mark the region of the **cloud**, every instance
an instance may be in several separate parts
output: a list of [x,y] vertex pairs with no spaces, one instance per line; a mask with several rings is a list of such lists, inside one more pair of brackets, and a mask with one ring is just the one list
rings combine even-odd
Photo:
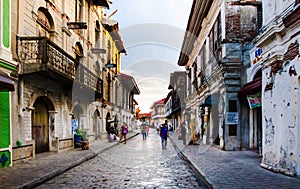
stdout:
[[118,12],[112,18],[119,22],[120,31],[128,56],[122,56],[121,65],[121,71],[127,74],[133,76],[142,94],[134,96],[143,112],[148,112],[152,103],[166,97],[169,91],[168,89],[170,73],[180,70],[185,70],[177,65],[178,60],[190,10],[193,0],[119,0],[114,0],[110,10],[108,11],[108,15],[118,8]]
[[[142,113],[146,113],[150,111],[150,106],[156,101],[166,97],[168,93],[169,90],[167,89],[168,85],[168,81],[165,81],[158,78],[145,78],[139,82],[138,83],[139,88],[141,92],[141,95],[139,95],[135,96],[135,98],[138,103]],[[155,94],[157,95],[152,95]]]

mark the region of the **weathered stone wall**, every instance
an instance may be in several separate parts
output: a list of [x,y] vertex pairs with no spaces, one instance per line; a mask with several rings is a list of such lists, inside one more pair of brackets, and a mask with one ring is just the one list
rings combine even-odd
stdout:
[[279,16],[286,8],[292,4],[294,4],[295,0],[271,0],[267,1],[264,1],[263,4],[263,25],[265,25],[267,24],[277,16]]
[[227,2],[227,6],[225,16],[226,38],[225,36],[226,41],[233,41],[237,42],[242,41],[250,41],[256,36],[257,30],[257,10],[255,6],[249,5],[243,5],[235,4],[237,3],[233,1],[231,2]]
[[[283,59],[279,61],[277,60],[271,61],[268,67],[263,70],[263,128],[264,132],[263,141],[263,159],[262,161],[263,165],[275,171],[283,172],[290,175],[299,174],[299,133],[299,105],[298,105],[300,94],[298,91],[300,86],[299,83],[300,64],[299,51],[299,37],[288,39],[289,35],[285,35],[282,39],[285,42],[281,44],[284,51]],[[278,43],[280,41],[273,41]]]

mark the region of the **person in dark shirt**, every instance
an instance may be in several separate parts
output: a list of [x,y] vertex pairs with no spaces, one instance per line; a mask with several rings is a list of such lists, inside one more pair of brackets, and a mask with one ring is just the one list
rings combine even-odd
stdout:
[[169,134],[168,131],[168,122],[169,121],[165,120],[165,123],[162,124],[160,128],[160,135],[162,144],[162,148],[163,150],[166,149],[167,143],[167,138]]
[[186,145],[186,129],[183,121],[180,126],[180,132],[183,142],[184,145]]

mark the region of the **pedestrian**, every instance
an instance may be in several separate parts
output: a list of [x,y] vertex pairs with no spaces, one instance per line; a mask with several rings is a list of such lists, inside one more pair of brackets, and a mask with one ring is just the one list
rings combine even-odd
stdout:
[[180,126],[180,134],[183,141],[183,145],[186,145],[186,128],[183,121]]
[[160,130],[160,126],[157,122],[156,124],[157,136],[159,134]]
[[143,121],[140,127],[141,133],[144,141],[145,139],[146,141],[147,134],[147,130],[146,132],[147,125],[145,121],[143,119]]
[[167,143],[167,137],[169,136],[168,129],[168,122],[169,121],[165,120],[165,123],[162,124],[160,128],[160,135],[162,144],[162,148],[163,150],[166,149]]
[[124,144],[126,144],[126,136],[128,132],[128,127],[125,122],[121,127],[120,138],[119,142],[121,143],[121,142],[124,137]]
[[149,127],[150,126],[146,125],[146,133],[147,137],[149,133]]

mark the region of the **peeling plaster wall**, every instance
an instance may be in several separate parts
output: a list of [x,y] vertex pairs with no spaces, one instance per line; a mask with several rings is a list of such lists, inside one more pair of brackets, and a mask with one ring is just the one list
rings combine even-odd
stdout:
[[[272,168],[270,169],[292,175],[297,174],[297,164],[299,164],[299,153],[296,149],[300,147],[297,141],[300,123],[297,119],[297,115],[299,118],[299,105],[297,105],[297,98],[299,101],[299,95],[300,59],[298,56],[292,60],[283,62],[281,69],[276,73],[271,74],[273,68],[269,67],[263,70],[263,129],[263,156],[262,163]],[[266,89],[265,86],[272,82],[273,80],[273,85],[271,89]],[[290,69],[295,68],[296,74],[291,74]],[[288,47],[284,48],[288,50]]]

